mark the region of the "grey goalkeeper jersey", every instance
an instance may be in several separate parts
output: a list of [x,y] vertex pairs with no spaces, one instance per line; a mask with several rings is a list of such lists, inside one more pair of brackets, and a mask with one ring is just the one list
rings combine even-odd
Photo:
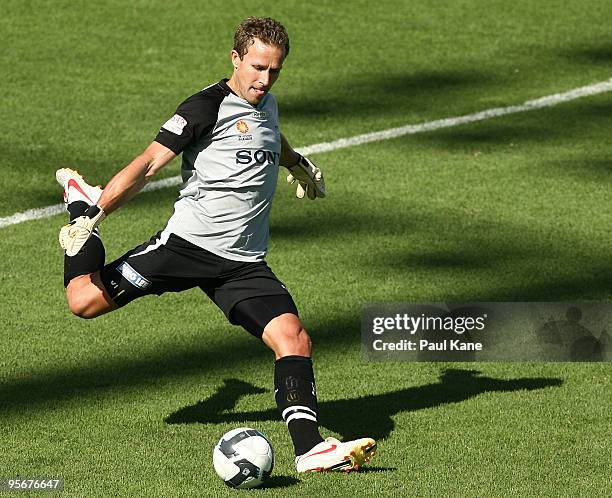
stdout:
[[180,105],[173,116],[162,127],[155,140],[178,154],[182,152],[182,186],[166,231],[177,235],[217,255],[230,260],[250,262],[263,260],[267,250],[269,234],[269,214],[277,182],[281,147],[277,105],[274,96],[268,93],[256,107],[236,95],[223,80],[191,96]]

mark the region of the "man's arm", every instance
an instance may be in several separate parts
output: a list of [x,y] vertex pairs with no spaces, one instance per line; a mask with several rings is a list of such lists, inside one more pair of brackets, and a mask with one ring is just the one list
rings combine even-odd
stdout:
[[300,161],[302,156],[293,149],[284,135],[281,132],[281,146],[280,161],[280,165],[289,168],[296,165]]
[[325,197],[326,193],[325,189],[325,185],[322,172],[312,161],[298,153],[290,146],[285,136],[281,132],[281,143],[280,164],[286,167],[290,172],[286,180],[291,184],[298,182],[296,193],[297,198],[303,198],[306,194],[310,200]]
[[138,156],[134,160],[115,175],[106,186],[97,204],[107,215],[120,207],[134,197],[157,172],[175,158],[176,154],[166,147],[154,141]]
[[115,210],[133,198],[156,173],[177,155],[166,147],[154,141],[144,151],[112,178],[105,188],[97,204],[89,207],[83,216],[76,218],[60,230],[59,238],[60,246],[66,251],[66,255],[71,257],[77,254],[106,215]]

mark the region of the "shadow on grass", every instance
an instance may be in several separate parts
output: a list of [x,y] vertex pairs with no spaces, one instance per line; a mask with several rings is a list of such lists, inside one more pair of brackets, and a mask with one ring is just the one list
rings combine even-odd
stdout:
[[[399,413],[419,410],[464,401],[486,392],[509,392],[540,389],[561,385],[563,380],[555,378],[525,378],[506,380],[482,377],[475,370],[448,369],[443,372],[438,383],[403,389],[387,393],[353,398],[320,402],[319,407],[319,419],[321,424],[346,439],[352,439],[365,436],[381,439],[388,437],[396,426],[392,417]],[[237,379],[227,379],[212,397],[181,409],[168,416],[165,421],[170,424],[201,423],[240,423],[270,421],[279,420],[279,415],[276,409],[246,412],[232,412],[240,396],[263,392],[262,389]]]
[[[499,120],[489,120],[465,126],[457,126],[411,136],[410,139],[429,145],[437,150],[459,151],[496,150],[508,151],[510,146],[519,147],[527,144],[531,147],[545,146],[555,144],[561,146],[574,143],[581,137],[592,140],[610,126],[607,118],[612,110],[612,102],[599,100],[580,100],[558,107],[550,107],[538,113],[523,113]],[[588,176],[589,170],[585,169],[584,175]],[[518,154],[521,148],[514,149]]]
[[[24,377],[7,379],[0,382],[0,418],[13,415],[20,415],[41,409],[48,410],[75,399],[83,401],[90,396],[97,397],[106,393],[136,386],[149,385],[153,382],[201,373],[208,373],[247,363],[252,364],[269,361],[270,369],[273,368],[273,355],[264,345],[244,332],[245,340],[237,340],[231,335],[242,333],[237,327],[234,331],[224,324],[225,329],[219,332],[229,334],[228,341],[214,344],[207,344],[204,337],[199,347],[180,346],[171,340],[164,346],[146,353],[146,358],[134,356],[105,360],[71,368],[52,368],[42,369]],[[313,336],[321,347],[346,349],[349,345],[359,340],[359,316],[347,316],[322,322]],[[245,394],[245,386],[236,386],[234,399]],[[226,395],[231,396],[231,385]],[[252,387],[254,395],[259,388]],[[178,328],[184,327],[179,323]]]
[[393,472],[397,470],[397,468],[393,467],[388,467],[368,466],[370,465],[359,468],[359,473],[378,473]]
[[609,65],[612,61],[612,43],[608,42],[605,42],[601,44],[592,44],[588,46],[585,45],[571,49],[563,51],[560,55],[570,60],[598,65]]
[[300,483],[300,481],[296,478],[288,476],[280,476],[274,475],[265,481],[264,485],[259,488],[255,488],[251,491],[257,492],[257,489],[271,489],[286,488]]
[[[473,91],[478,88],[485,89],[496,84],[495,79],[477,71],[457,70],[449,70],[388,74],[383,79],[376,75],[368,76],[361,73],[357,76],[350,74],[341,79],[337,75],[316,82],[321,91],[314,94],[287,95],[283,98],[279,105],[283,119],[300,119],[323,118],[335,115],[342,115],[348,118],[365,117],[371,113],[382,114],[431,110],[432,101],[436,101],[438,109],[443,109],[447,101],[453,101],[454,96],[466,89]],[[359,81],[358,92],[346,92],[346,80],[351,81]]]
[[593,182],[599,185],[603,181],[609,181],[612,174],[612,161],[610,157],[599,157],[591,155],[587,157],[567,158],[549,161],[544,165],[558,177],[568,177],[580,182]]

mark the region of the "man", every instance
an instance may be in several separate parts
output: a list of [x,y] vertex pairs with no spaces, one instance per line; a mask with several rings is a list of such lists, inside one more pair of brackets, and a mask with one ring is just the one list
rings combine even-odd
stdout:
[[[318,432],[316,391],[311,360],[311,341],[300,321],[292,297],[264,261],[268,241],[269,215],[280,163],[289,169],[288,182],[297,181],[297,197],[324,198],[325,190],[322,173],[311,161],[294,151],[278,128],[278,111],[275,99],[269,91],[278,77],[289,50],[289,38],[283,26],[271,18],[247,18],[238,26],[231,55],[233,70],[231,78],[211,85],[184,101],[145,151],[113,177],[104,189],[88,185],[77,172],[65,168],[57,171],[56,178],[62,186],[71,222],[60,230],[60,244],[65,250],[65,282],[70,310],[77,316],[91,318],[116,309],[141,296],[200,287],[225,314],[231,323],[239,325],[263,341],[275,354],[275,399],[295,446],[297,472],[357,469],[374,455],[376,445],[374,440],[367,438],[342,443],[332,437],[324,441]],[[110,264],[104,265],[104,248],[96,227],[106,216],[134,197],[159,170],[181,153],[183,183],[171,217],[165,228],[149,241],[137,247]]]

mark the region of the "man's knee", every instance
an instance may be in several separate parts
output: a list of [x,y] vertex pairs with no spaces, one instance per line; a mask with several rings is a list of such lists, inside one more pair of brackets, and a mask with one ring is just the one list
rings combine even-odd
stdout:
[[80,296],[76,296],[68,293],[67,295],[69,308],[72,314],[78,317],[86,319],[90,319],[99,315],[96,312],[92,302],[89,300]]
[[100,282],[96,273],[92,275],[85,275],[72,279],[66,290],[66,294],[70,311],[76,316],[86,319],[94,318],[115,308]]
[[307,332],[303,327],[299,319],[295,314],[287,313],[271,320],[265,328],[262,338],[267,345],[275,352],[277,358],[285,356],[294,355],[310,357],[312,350],[312,342]]

